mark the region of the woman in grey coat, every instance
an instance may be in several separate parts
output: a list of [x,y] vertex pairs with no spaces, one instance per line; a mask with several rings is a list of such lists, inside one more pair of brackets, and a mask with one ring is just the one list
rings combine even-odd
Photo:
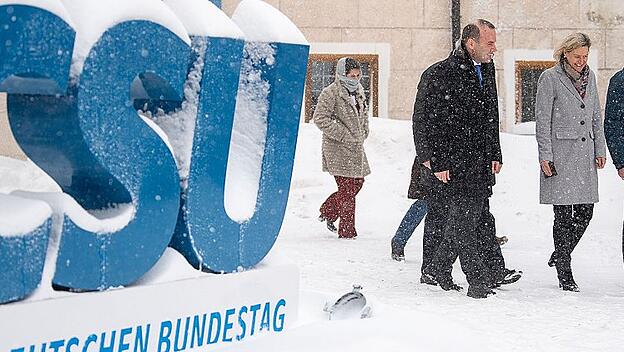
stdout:
[[540,204],[553,204],[554,213],[553,236],[555,248],[547,265],[556,267],[560,288],[567,291],[579,291],[573,277],[571,267],[571,254],[583,235],[593,215],[593,206],[598,200],[598,185],[597,170],[604,167],[606,160],[605,142],[595,74],[587,65],[587,60],[591,42],[588,36],[582,33],[575,33],[568,36],[555,51],[554,56],[558,64],[542,73],[539,79],[536,101],[536,132],[541,170],[540,185]]
[[327,222],[327,227],[332,231],[336,231],[335,222],[340,218],[338,233],[340,238],[355,238],[357,234],[355,227],[355,197],[360,190],[364,182],[364,178],[370,172],[363,144],[369,133],[367,107],[363,88],[359,82],[361,75],[360,64],[352,58],[346,57],[338,60],[336,67],[336,80],[321,92],[313,116],[314,122],[323,133],[322,146],[322,169],[334,176],[338,190],[328,197],[321,207],[319,220]]

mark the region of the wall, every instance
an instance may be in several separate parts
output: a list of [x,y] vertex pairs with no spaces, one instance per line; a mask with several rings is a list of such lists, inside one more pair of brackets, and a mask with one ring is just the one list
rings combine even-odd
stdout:
[[[333,43],[389,43],[390,47],[388,92],[379,92],[387,94],[388,104],[388,118],[407,119],[411,118],[416,88],[422,72],[431,64],[448,56],[451,47],[450,20],[450,6],[448,1],[442,0],[301,0],[269,0],[266,1],[287,15],[302,31],[310,43],[328,42]],[[223,8],[226,13],[232,14],[239,0],[222,0]]]
[[26,156],[24,154],[18,146],[13,136],[9,126],[8,118],[7,113],[6,98],[6,94],[0,92],[0,156],[5,156],[13,158],[25,160]]
[[[618,24],[617,14],[624,15],[624,6],[621,2],[612,0],[492,0],[462,0],[462,26],[475,18],[486,18],[496,24],[498,29],[497,45],[499,52],[496,58],[499,98],[505,98],[504,74],[502,70],[504,66],[504,57],[503,53],[505,49],[546,49],[551,50],[563,40],[568,34],[579,31],[588,34],[593,43],[591,51],[597,55],[597,67],[592,67],[597,76],[600,99],[604,107],[609,78],[624,66],[624,24]],[[505,117],[505,105],[502,101],[501,108]]]

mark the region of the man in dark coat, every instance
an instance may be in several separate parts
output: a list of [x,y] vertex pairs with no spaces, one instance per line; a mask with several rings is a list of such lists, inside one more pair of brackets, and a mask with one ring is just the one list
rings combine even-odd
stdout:
[[[619,177],[624,180],[624,69],[615,74],[610,80],[608,89],[605,113],[604,129],[607,145],[615,167],[617,169]],[[624,228],[623,226],[622,248],[624,260]]]
[[489,200],[495,180],[494,175],[500,171],[502,164],[498,127],[498,107],[494,65],[492,61],[493,54],[496,50],[496,29],[489,21],[479,20],[464,27],[461,43],[448,58],[433,65],[424,72],[419,85],[414,114],[414,133],[419,171],[415,191],[425,192],[430,211],[425,222],[425,233],[435,237],[438,243],[434,258],[424,271],[432,274],[438,282],[448,280],[456,252],[459,256],[461,265],[469,283],[468,296],[482,298],[494,293],[491,288],[499,284],[517,281],[522,273],[506,268],[495,234],[494,219],[489,210]]

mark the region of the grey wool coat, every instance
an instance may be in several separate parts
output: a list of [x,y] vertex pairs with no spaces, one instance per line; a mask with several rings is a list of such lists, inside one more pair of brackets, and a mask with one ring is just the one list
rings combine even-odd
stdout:
[[323,133],[322,142],[322,169],[334,176],[338,176],[354,178],[362,178],[371,173],[369,167],[363,144],[369,133],[369,123],[363,88],[359,86],[356,96],[360,108],[359,112],[345,87],[337,80],[325,88],[320,94],[316,108],[313,115],[314,122]]
[[599,202],[597,170],[595,158],[606,156],[605,138],[595,75],[593,71],[590,72],[586,94],[583,100],[561,66],[557,65],[541,73],[539,80],[536,101],[536,138],[538,143],[539,161],[548,160],[554,163],[557,175],[547,179],[540,170],[540,203],[562,205],[593,203]]

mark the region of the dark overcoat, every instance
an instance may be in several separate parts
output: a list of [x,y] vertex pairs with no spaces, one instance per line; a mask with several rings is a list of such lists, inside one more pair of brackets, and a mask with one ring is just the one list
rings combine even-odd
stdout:
[[[490,197],[496,179],[492,173],[492,161],[502,162],[499,135],[499,122],[498,103],[494,62],[481,64],[483,83],[479,81],[472,59],[467,55],[462,45],[454,51],[448,58],[429,67],[421,77],[414,106],[413,121],[413,131],[416,154],[409,194],[410,198],[420,198],[428,196],[461,197]],[[447,185],[439,181],[432,173],[450,170],[450,180]],[[431,171],[421,164],[428,159],[431,163]]]
[[618,170],[624,167],[624,69],[614,75],[610,80],[608,88],[606,107],[606,113],[604,125],[607,146],[610,152],[613,163]]

